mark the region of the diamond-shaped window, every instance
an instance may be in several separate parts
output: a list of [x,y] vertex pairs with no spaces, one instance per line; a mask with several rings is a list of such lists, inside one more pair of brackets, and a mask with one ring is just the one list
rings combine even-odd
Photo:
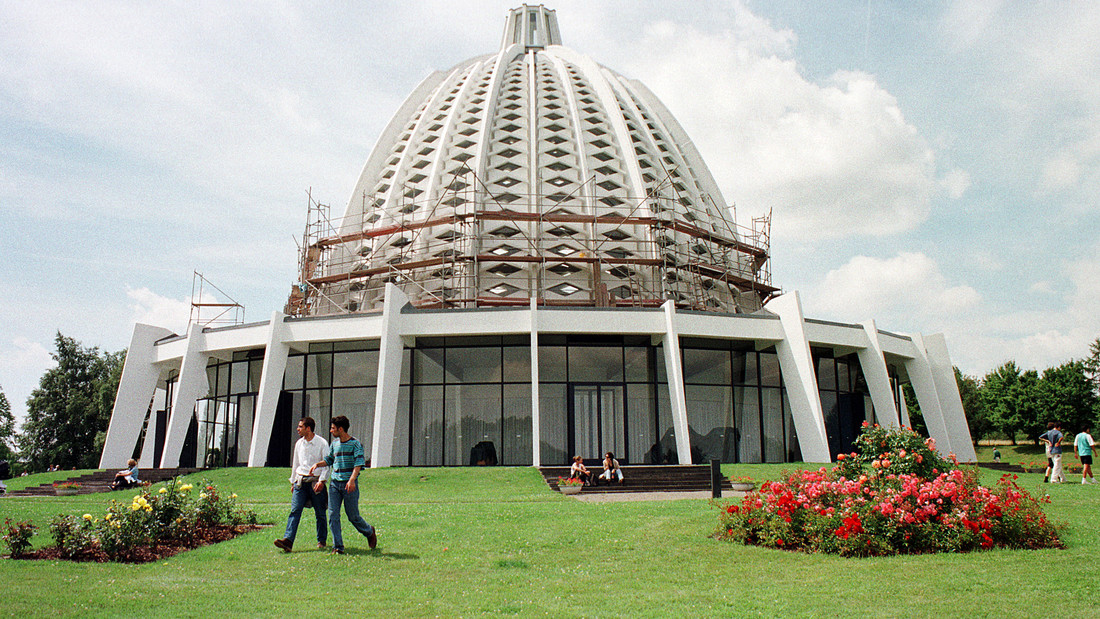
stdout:
[[427,177],[423,174],[418,173],[408,178],[408,182],[413,183],[418,183]]
[[421,159],[416,162],[412,167],[416,169],[422,169],[430,165],[430,161],[426,159]]
[[608,292],[610,296],[624,299],[632,297],[634,295],[634,291],[629,287],[624,285],[609,290]]
[[613,276],[621,279],[625,279],[630,277],[634,275],[634,271],[623,266],[618,266],[608,270],[607,273]]
[[512,162],[506,162],[495,168],[500,171],[509,172],[518,169],[520,166]]
[[403,214],[409,214],[419,209],[420,205],[415,203],[411,203],[404,206],[399,209],[399,212]]
[[511,148],[507,148],[504,150],[499,152],[498,155],[505,158],[510,158],[516,155],[520,154],[520,151]]
[[599,199],[598,201],[612,207],[620,205],[624,203],[623,200],[613,196],[608,196]]
[[554,148],[547,151],[546,150],[546,154],[556,158],[560,158],[570,153],[560,148]]
[[[599,136],[606,134],[606,131],[605,131],[599,127],[592,127],[587,130],[594,135]],[[599,120],[598,119],[587,119],[591,122],[595,122]]]
[[566,128],[556,123],[546,126],[545,129],[552,132],[557,132]]
[[404,247],[412,243],[412,240],[406,237],[399,237],[392,242],[390,246],[398,248]]
[[632,236],[628,234],[620,229],[617,228],[603,233],[603,236],[615,241],[619,241],[630,238]]
[[633,255],[633,253],[627,250],[620,248],[613,248],[604,252],[610,257],[618,259],[624,259],[629,257]]
[[595,171],[601,174],[606,175],[610,175],[615,174],[619,171],[614,168],[606,165],[600,167],[595,169]]
[[601,161],[605,162],[614,159],[613,155],[607,153],[602,151],[593,154],[593,157]]
[[460,135],[469,136],[474,134],[477,133],[477,129],[473,127],[467,127],[467,128],[459,132]]
[[521,128],[520,126],[513,123],[509,123],[509,124],[502,127],[500,129],[505,132],[512,132],[517,130]]
[[562,115],[555,112],[546,115],[545,118],[546,118],[553,121],[563,118],[563,116]]
[[612,191],[621,187],[622,186],[609,179],[596,184],[600,187],[608,191]]
[[551,179],[547,182],[557,187],[561,187],[565,185],[570,183],[571,181],[562,177],[558,177]]
[[520,230],[511,226],[504,225],[489,232],[489,235],[501,238],[509,238],[521,233]]
[[520,141],[520,138],[514,135],[508,135],[498,140],[503,144],[508,145],[513,144]]
[[448,258],[460,255],[460,253],[453,248],[449,248],[442,251],[438,252],[434,254],[435,257]]
[[574,235],[578,233],[577,230],[567,226],[558,226],[554,228],[546,231],[549,234],[558,237],[566,237]]
[[502,204],[509,204],[516,201],[521,198],[517,195],[509,193],[505,193],[494,196],[496,201]]
[[461,205],[467,202],[466,199],[458,196],[455,196],[449,199],[448,199],[443,202],[444,205],[449,206],[453,208]]
[[509,276],[522,270],[522,269],[511,264],[503,263],[505,264],[500,264],[486,270],[499,276]]
[[461,236],[459,233],[452,229],[453,230],[448,230],[436,236],[435,238],[441,240],[449,242],[452,241]]
[[546,199],[556,203],[560,203],[570,198],[569,194],[559,192],[546,196]]
[[504,187],[510,187],[514,185],[519,183],[520,181],[510,177],[506,177],[494,183],[500,185]]
[[568,141],[567,139],[562,137],[558,135],[552,135],[545,139],[548,142],[554,144],[560,144]]
[[546,168],[559,172],[564,170],[571,169],[571,166],[560,161],[555,162],[550,164]]
[[514,113],[505,114],[502,118],[509,121],[513,121],[521,118],[522,117],[518,114]]
[[564,244],[559,244],[559,245],[549,248],[550,252],[563,257],[567,257],[575,254],[578,250],[571,246]]
[[569,283],[563,283],[551,287],[547,290],[563,296],[569,296],[581,290],[581,288]]
[[567,276],[581,271],[581,269],[570,264],[562,263],[549,267],[547,270],[560,276]]
[[488,253],[498,256],[510,256],[518,253],[522,250],[507,244],[502,244],[488,251]]
[[470,153],[466,152],[462,152],[453,156],[452,159],[459,162],[464,162],[474,157],[474,155]]
[[510,295],[519,290],[519,288],[506,283],[502,283],[488,289],[488,292],[501,297]]
[[450,191],[460,191],[470,185],[460,180],[456,179],[444,188]]
[[410,188],[402,194],[406,197],[413,198],[425,192],[421,189],[415,188]]
[[456,144],[456,147],[463,149],[469,148],[477,143],[470,140],[464,140]]

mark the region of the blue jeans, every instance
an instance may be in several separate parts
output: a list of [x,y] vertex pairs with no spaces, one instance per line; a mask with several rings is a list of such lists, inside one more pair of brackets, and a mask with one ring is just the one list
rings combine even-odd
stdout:
[[326,504],[328,499],[328,494],[324,488],[319,492],[314,491],[313,484],[307,483],[303,484],[294,484],[292,492],[291,510],[284,537],[290,542],[294,541],[304,507],[311,502],[315,512],[317,541],[322,544],[327,542],[327,529],[325,515]]
[[358,483],[354,492],[347,492],[346,487],[347,481],[332,480],[328,496],[329,524],[332,532],[334,549],[342,550],[344,548],[341,531],[340,514],[340,507],[342,502],[349,521],[363,536],[369,536],[374,530],[373,526],[367,523],[359,513],[358,503],[359,495]]

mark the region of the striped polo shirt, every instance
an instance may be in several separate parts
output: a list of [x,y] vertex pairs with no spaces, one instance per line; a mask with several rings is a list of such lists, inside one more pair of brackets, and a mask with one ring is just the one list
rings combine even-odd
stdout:
[[365,467],[365,458],[363,445],[356,438],[350,438],[345,443],[336,439],[330,444],[328,453],[325,457],[325,462],[332,467],[332,481],[348,481],[356,466]]

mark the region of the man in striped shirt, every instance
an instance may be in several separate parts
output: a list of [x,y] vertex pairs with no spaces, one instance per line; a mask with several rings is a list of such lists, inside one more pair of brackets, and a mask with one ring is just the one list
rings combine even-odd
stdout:
[[330,432],[333,438],[328,451],[323,460],[316,463],[310,469],[311,476],[314,469],[326,466],[331,466],[331,480],[328,497],[329,526],[333,535],[334,554],[344,554],[344,548],[341,531],[340,514],[341,502],[349,521],[361,534],[367,537],[369,548],[374,549],[377,545],[377,538],[375,528],[365,521],[359,513],[358,502],[359,496],[357,481],[361,468],[365,465],[364,449],[362,443],[349,435],[350,423],[346,416],[340,415],[331,420]]

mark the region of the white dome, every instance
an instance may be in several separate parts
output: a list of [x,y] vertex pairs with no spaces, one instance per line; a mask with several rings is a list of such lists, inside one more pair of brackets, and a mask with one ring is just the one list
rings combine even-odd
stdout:
[[500,51],[430,75],[409,96],[380,137],[363,170],[342,219],[307,241],[303,256],[303,295],[287,304],[290,314],[325,314],[380,309],[384,282],[396,282],[419,307],[474,307],[530,304],[596,306],[653,306],[672,298],[679,307],[720,311],[755,311],[774,291],[767,272],[767,231],[739,233],[711,173],[678,122],[647,88],[561,45],[554,11],[526,5],[509,13]]

